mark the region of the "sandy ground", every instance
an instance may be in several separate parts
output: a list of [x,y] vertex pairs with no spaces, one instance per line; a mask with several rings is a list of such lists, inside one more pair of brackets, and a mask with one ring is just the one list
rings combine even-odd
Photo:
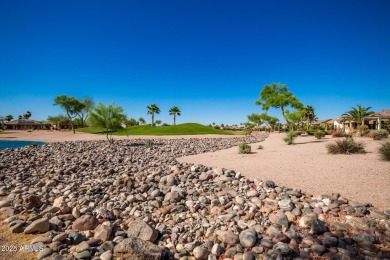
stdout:
[[[86,141],[93,140],[107,140],[105,135],[84,133],[78,132],[74,133],[69,131],[56,131],[42,130],[29,132],[25,131],[10,131],[8,129],[6,134],[0,134],[0,140],[27,140],[49,142],[79,141],[82,140]],[[210,135],[190,135],[168,136],[112,136],[116,139],[169,139],[192,138],[225,138],[240,137],[240,135],[218,135],[212,134]]]
[[[344,197],[354,201],[369,203],[380,209],[390,209],[390,162],[381,161],[377,151],[381,142],[366,138],[355,138],[356,141],[365,143],[367,154],[349,155],[335,155],[327,154],[326,144],[335,140],[328,136],[322,140],[318,140],[311,136],[297,137],[295,145],[286,145],[282,140],[283,134],[273,133],[263,142],[251,145],[253,153],[248,155],[238,154],[237,147],[215,152],[177,158],[181,162],[185,162],[232,169],[251,179],[257,177],[263,180],[272,180],[279,185],[298,189],[316,195],[339,193]],[[264,147],[261,151],[256,149],[260,143]]]

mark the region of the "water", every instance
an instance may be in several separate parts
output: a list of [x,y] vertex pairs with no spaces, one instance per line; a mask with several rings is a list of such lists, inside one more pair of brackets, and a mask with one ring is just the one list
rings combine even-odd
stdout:
[[25,141],[7,140],[0,140],[0,149],[14,148],[18,148],[26,146],[28,146],[34,143],[40,146],[44,144],[45,144],[45,142],[33,141]]

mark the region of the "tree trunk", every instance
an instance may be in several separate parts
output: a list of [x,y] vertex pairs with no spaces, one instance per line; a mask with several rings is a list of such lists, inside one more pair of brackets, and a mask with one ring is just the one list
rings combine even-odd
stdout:
[[174,125],[176,125],[176,114],[174,114]]
[[152,113],[152,128],[154,125],[154,113]]
[[75,131],[74,124],[73,120],[69,121],[71,122],[71,128],[74,134],[75,134]]

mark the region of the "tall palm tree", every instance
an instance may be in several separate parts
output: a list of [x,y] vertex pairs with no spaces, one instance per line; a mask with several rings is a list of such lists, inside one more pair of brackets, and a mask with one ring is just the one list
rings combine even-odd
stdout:
[[147,106],[148,110],[147,114],[150,114],[152,117],[152,126],[154,126],[154,114],[159,114],[160,112],[160,111],[159,107],[155,104],[150,104],[152,105]]
[[6,121],[8,122],[12,120],[13,120],[13,116],[11,115],[7,115],[5,118]]
[[25,114],[22,116],[26,119],[29,119],[31,116],[32,115],[30,111],[27,111],[26,114]]
[[177,106],[173,106],[169,111],[170,115],[173,115],[174,125],[176,125],[176,118],[177,114],[179,116],[181,115],[181,111],[180,110]]
[[361,105],[357,105],[357,108],[351,107],[351,110],[347,111],[346,113],[342,114],[342,118],[346,121],[352,122],[353,121],[361,125],[364,117],[374,113],[373,111],[370,111],[371,107],[364,107]]

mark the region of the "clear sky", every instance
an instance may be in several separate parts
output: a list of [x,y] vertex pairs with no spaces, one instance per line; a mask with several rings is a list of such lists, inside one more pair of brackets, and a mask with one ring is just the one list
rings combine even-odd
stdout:
[[308,1],[230,0],[122,1],[72,0],[60,1],[0,0],[0,116],[11,114],[15,117],[30,110],[33,119],[44,120],[49,116],[63,113],[60,109],[52,105],[55,97],[61,93],[77,97],[92,96],[96,102],[111,103],[122,106],[129,117],[143,117],[149,122],[146,106],[154,102],[161,108],[161,114],[156,118],[168,123],[173,122],[167,111],[175,104],[183,111],[177,122],[222,123],[229,124],[245,122],[248,114],[262,110],[254,104],[263,85],[275,82],[284,83],[304,104],[314,106],[319,119],[338,117],[352,106],[359,104],[372,107],[374,111],[390,108],[390,1],[328,0]]

